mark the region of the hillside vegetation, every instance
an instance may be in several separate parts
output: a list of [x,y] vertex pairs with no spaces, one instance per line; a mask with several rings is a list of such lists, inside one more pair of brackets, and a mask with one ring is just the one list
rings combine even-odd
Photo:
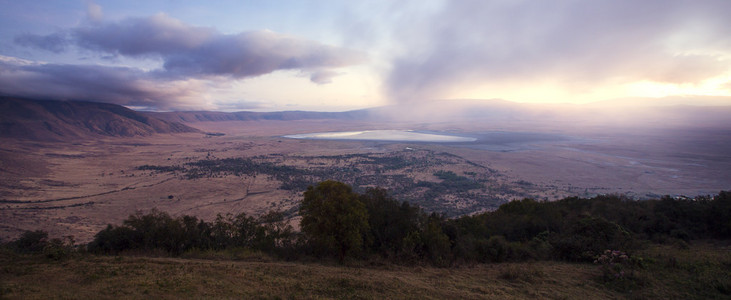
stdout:
[[[139,296],[140,290],[131,291],[133,282],[145,282],[149,287],[147,293],[229,297],[266,294],[275,297],[357,297],[368,298],[426,296],[441,298],[494,296],[499,297],[614,297],[618,295],[657,298],[722,298],[731,296],[731,257],[728,246],[731,235],[731,193],[688,199],[629,200],[619,196],[600,196],[589,199],[572,197],[553,202],[540,202],[529,199],[502,204],[496,211],[450,219],[435,213],[426,213],[417,206],[395,200],[384,189],[372,188],[361,194],[354,192],[348,185],[335,181],[324,181],[307,189],[300,207],[301,232],[295,232],[279,211],[256,217],[244,215],[221,215],[210,223],[192,216],[174,217],[158,210],[132,215],[120,225],[110,225],[98,233],[93,241],[84,247],[75,247],[72,238],[50,240],[44,232],[27,232],[17,240],[5,244],[3,277],[14,278],[2,287],[5,294],[14,295],[45,291],[27,282],[42,275],[45,268],[57,273],[53,278],[64,278],[83,289],[102,289],[98,284],[114,287],[119,293],[108,296]],[[155,256],[164,258],[130,258],[130,255]],[[90,254],[122,255],[115,259]],[[98,276],[91,280],[82,278],[96,272]],[[207,282],[218,286],[215,291],[206,287]],[[111,280],[118,275],[125,280]]]

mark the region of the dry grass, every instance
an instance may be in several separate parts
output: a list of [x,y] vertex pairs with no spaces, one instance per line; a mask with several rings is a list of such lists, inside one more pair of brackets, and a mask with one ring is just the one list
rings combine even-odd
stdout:
[[[597,272],[593,266],[542,262],[534,263],[485,265],[457,268],[407,267],[393,266],[372,268],[339,266],[310,263],[220,261],[163,258],[110,257],[88,256],[83,258],[58,262],[22,257],[12,264],[6,260],[2,272],[1,297],[10,299],[89,298],[156,298],[165,299],[188,298],[347,298],[370,299],[403,298],[409,299],[486,298],[602,298],[619,296],[615,292],[606,289],[599,283],[589,280]],[[505,276],[506,271],[513,275]]]
[[728,241],[710,241],[708,242],[697,242],[689,248],[665,245],[652,247],[637,254],[643,258],[646,266],[639,275],[639,281],[646,286],[651,287],[637,292],[638,298],[649,295],[654,298],[699,299],[731,299],[731,246]]
[[554,262],[539,262],[484,264],[446,268],[418,266],[400,266],[382,263],[356,262],[344,266],[326,263],[283,262],[255,253],[215,256],[197,255],[208,259],[157,258],[125,256],[121,257],[83,255],[60,261],[55,261],[37,256],[23,256],[0,250],[0,299],[127,299],[148,298],[171,299],[185,298],[204,299],[210,298],[221,299],[282,299],[345,298],[368,299],[580,299],[632,298],[637,299],[680,299],[729,298],[731,282],[731,260],[728,245],[706,244],[692,245],[690,249],[656,246],[635,255],[644,257],[644,267],[637,268],[632,278],[620,284],[602,281],[597,265]]

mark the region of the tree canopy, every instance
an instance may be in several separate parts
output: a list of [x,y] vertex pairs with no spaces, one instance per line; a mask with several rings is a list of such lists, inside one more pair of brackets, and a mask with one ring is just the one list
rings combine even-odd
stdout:
[[358,198],[358,194],[354,193],[350,186],[340,182],[330,180],[321,182],[315,186],[310,186],[304,194],[304,198],[300,207],[301,221],[301,229],[311,243],[317,253],[336,253],[341,262],[348,255],[360,252],[363,248],[365,243],[364,238],[369,229],[368,222],[368,214],[365,206]]

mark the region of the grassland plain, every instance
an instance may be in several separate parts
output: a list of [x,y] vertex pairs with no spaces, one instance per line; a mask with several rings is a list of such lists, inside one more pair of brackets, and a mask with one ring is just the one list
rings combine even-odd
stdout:
[[190,298],[195,299],[323,299],[336,298],[373,299],[476,299],[481,298],[510,299],[618,299],[727,299],[731,291],[731,249],[727,243],[696,242],[688,248],[653,245],[633,255],[642,258],[643,266],[632,270],[631,280],[606,281],[597,265],[548,261],[465,265],[443,268],[424,266],[400,266],[376,261],[347,263],[343,265],[325,262],[284,262],[257,253],[228,251],[224,253],[191,253],[180,258],[141,256],[98,256],[83,254],[60,260],[53,260],[40,256],[19,255],[6,251],[0,252],[0,299],[132,299],[145,298],[168,299]]

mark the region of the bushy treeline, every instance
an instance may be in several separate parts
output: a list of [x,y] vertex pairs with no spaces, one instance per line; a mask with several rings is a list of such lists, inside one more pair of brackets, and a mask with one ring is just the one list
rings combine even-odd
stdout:
[[[132,215],[120,225],[107,225],[86,248],[93,253],[115,254],[126,251],[162,251],[174,256],[193,250],[223,250],[233,248],[251,249],[290,259],[305,257],[344,259],[367,259],[376,257],[396,263],[429,263],[441,266],[463,263],[532,260],[554,260],[583,261],[592,260],[608,249],[632,252],[648,242],[685,244],[695,239],[731,239],[731,192],[720,192],[717,196],[691,199],[675,199],[668,197],[655,200],[637,201],[614,195],[581,198],[573,197],[551,202],[544,202],[527,199],[502,204],[496,211],[450,219],[436,213],[427,213],[417,206],[396,200],[383,188],[369,188],[362,194],[354,192],[350,186],[336,181],[325,181],[306,189],[300,209],[302,232],[296,232],[287,223],[282,213],[272,212],[256,218],[245,215],[220,215],[210,223],[192,216],[173,217],[158,210]],[[37,232],[29,232],[11,244],[20,249],[43,249],[48,245],[47,235]]]
[[443,229],[452,242],[455,259],[486,261],[496,261],[530,259],[557,259],[574,261],[591,260],[607,249],[633,251],[646,242],[685,244],[691,240],[716,238],[721,239],[731,238],[731,192],[721,192],[716,196],[691,199],[674,199],[669,197],[653,200],[637,201],[614,195],[602,196],[587,199],[572,197],[552,202],[541,202],[529,199],[514,201],[502,205],[496,211],[444,221]]
[[258,218],[251,217],[243,213],[236,215],[220,215],[212,222],[207,222],[192,216],[173,217],[166,213],[157,210],[153,210],[146,214],[140,212],[130,216],[119,226],[110,225],[95,235],[94,240],[88,244],[87,250],[94,253],[115,254],[128,250],[157,251],[161,250],[175,256],[191,250],[221,250],[234,247],[253,249],[270,252],[290,247],[294,232],[291,226],[287,224],[282,213],[278,212],[271,212]]
[[398,262],[428,262],[439,265],[467,262],[494,262],[536,259],[552,259],[574,261],[591,261],[608,249],[632,252],[646,242],[671,242],[683,245],[691,240],[712,238],[731,239],[731,192],[723,192],[713,197],[699,197],[695,199],[675,199],[668,197],[655,200],[637,201],[614,195],[596,197],[588,199],[574,197],[552,202],[543,202],[527,199],[502,204],[496,211],[450,219],[435,213],[426,213],[418,207],[392,199],[384,189],[372,188],[361,194],[353,193],[349,186],[336,181],[326,181],[306,190],[301,208],[302,232],[314,255],[328,255],[342,259],[346,256],[365,257],[376,255]]
[[42,230],[38,230],[34,231],[25,231],[18,239],[2,244],[3,247],[12,251],[25,254],[42,254],[51,259],[58,260],[67,257],[77,252],[74,238],[71,236],[67,236],[62,239],[60,238],[48,239],[48,233]]

